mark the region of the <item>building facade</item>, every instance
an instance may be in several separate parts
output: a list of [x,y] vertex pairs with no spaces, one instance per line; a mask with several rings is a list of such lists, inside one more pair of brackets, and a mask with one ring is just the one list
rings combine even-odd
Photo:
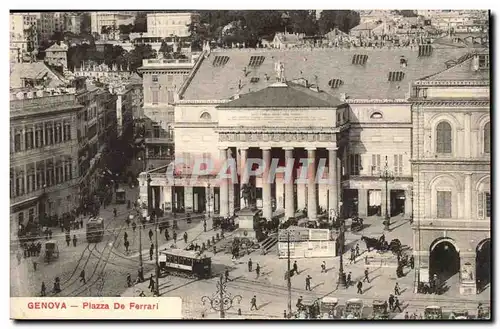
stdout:
[[78,181],[80,172],[78,167],[77,116],[83,107],[77,102],[74,94],[49,96],[42,91],[27,93],[18,91],[11,94],[10,109],[10,166],[11,230],[12,234],[18,233],[19,226],[27,226],[29,222],[44,225],[50,216],[59,216],[76,208],[78,203]]
[[175,94],[189,74],[194,65],[194,59],[183,60],[160,59],[147,59],[143,60],[143,66],[137,70],[143,75],[143,84],[144,102],[142,115],[139,119],[140,125],[144,127],[145,132],[144,141],[144,150],[145,154],[139,156],[144,162],[144,169],[161,166],[167,164],[172,157],[174,151],[173,142],[174,105],[173,107]]
[[151,37],[163,37],[163,38],[175,36],[183,38],[190,36],[189,26],[193,23],[198,23],[200,18],[199,14],[191,13],[147,13],[147,34]]
[[449,277],[457,277],[461,294],[475,294],[485,288],[490,282],[491,260],[490,252],[491,244],[491,175],[491,154],[489,53],[485,52],[477,52],[449,69],[413,83],[412,87],[413,147],[412,165],[415,221],[412,227],[414,231],[414,246],[416,262],[416,282],[426,282],[436,273]]
[[44,59],[44,60],[48,65],[57,66],[61,66],[66,69],[67,69],[67,55],[68,47],[66,44],[62,43],[59,44],[55,43],[54,44],[45,50],[46,55]]
[[123,12],[91,12],[91,33],[101,34],[102,27],[110,27],[116,29],[118,29],[120,25],[134,24],[135,16],[131,14]]

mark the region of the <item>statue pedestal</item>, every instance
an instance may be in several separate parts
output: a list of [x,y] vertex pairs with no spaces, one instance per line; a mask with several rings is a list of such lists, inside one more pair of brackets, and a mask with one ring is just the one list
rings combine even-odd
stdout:
[[255,228],[257,223],[258,217],[258,209],[244,208],[236,213],[238,218],[239,227],[235,233],[237,237],[243,238],[244,237],[252,240],[256,240],[256,235]]
[[460,294],[463,295],[475,295],[476,293],[476,282],[473,280],[462,280],[462,282],[460,284]]

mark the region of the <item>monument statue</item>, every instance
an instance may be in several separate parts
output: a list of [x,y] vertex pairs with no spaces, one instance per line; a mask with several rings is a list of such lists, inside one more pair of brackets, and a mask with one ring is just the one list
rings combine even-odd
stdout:
[[241,193],[244,200],[245,206],[245,208],[247,208],[251,206],[253,202],[252,201],[252,189],[250,185],[251,184],[243,184]]

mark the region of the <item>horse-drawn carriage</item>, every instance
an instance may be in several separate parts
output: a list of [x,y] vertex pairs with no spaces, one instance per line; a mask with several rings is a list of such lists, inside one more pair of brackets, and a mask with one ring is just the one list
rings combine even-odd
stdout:
[[363,302],[361,299],[353,298],[354,299],[349,299],[346,303],[345,310],[343,316],[344,319],[362,319],[364,304],[363,306]]
[[351,232],[357,232],[363,229],[363,219],[356,216],[356,217],[351,218]]
[[389,243],[385,240],[385,236],[383,234],[379,239],[363,236],[362,235],[361,240],[365,242],[367,250],[370,251],[374,249],[381,252],[390,251],[396,254],[400,253],[402,249],[402,245],[399,239],[394,239]]

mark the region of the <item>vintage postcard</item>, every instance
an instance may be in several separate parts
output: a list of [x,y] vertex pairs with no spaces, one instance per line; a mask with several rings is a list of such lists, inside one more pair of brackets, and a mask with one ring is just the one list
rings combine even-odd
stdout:
[[64,11],[10,11],[10,275],[11,319],[270,319],[380,320],[491,319],[491,247],[490,12],[486,10],[316,10]]

